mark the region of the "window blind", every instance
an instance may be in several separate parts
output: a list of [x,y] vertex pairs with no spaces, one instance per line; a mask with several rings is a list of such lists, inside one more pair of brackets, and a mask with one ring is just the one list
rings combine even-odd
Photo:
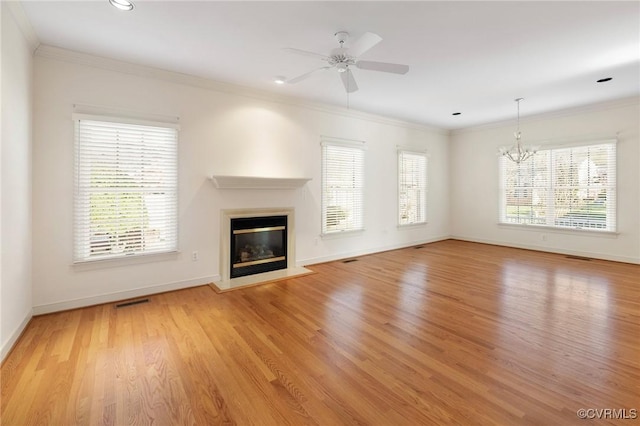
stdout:
[[398,153],[398,214],[399,212],[398,223],[402,225],[417,224],[426,222],[427,167],[427,159],[426,154],[401,150]]
[[166,127],[77,118],[75,122],[75,215],[74,220],[75,236],[74,261],[78,262],[173,251],[177,250],[177,129],[170,125]]
[[616,231],[616,142],[612,141],[598,144],[542,150],[530,159],[519,164],[514,163],[503,157],[500,160],[501,201],[500,222],[507,223],[549,226],[561,228],[586,229],[609,231]]
[[324,141],[322,145],[322,234],[328,234],[346,231],[363,230],[364,170],[364,150],[361,144],[336,144]]

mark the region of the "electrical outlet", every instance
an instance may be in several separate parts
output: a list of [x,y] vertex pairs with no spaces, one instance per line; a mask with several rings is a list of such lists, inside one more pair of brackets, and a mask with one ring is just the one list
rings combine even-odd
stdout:
[[199,260],[199,255],[198,251],[193,251],[191,257],[194,262]]

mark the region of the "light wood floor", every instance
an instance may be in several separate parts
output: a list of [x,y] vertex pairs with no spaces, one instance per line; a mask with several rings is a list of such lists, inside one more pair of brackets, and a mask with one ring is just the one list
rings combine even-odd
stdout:
[[563,256],[449,240],[428,245],[362,257],[351,263],[334,262],[311,267],[318,274],[217,295],[209,286],[151,296],[149,303],[117,308],[112,304],[35,317],[1,369],[1,425],[195,424],[284,425],[318,424],[425,425],[461,424],[535,425],[636,424],[637,420],[579,420],[577,409],[611,409],[630,418],[640,406],[640,266],[602,261],[570,259]]

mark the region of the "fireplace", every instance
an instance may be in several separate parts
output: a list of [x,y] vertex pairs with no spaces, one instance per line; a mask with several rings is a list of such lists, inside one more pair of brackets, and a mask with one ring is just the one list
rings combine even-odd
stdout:
[[240,218],[231,219],[230,234],[230,278],[234,278],[287,268],[287,215],[271,216]]
[[220,255],[220,279],[213,282],[212,286],[215,291],[222,292],[244,287],[291,278],[312,273],[309,269],[296,265],[295,246],[295,220],[294,209],[289,207],[264,208],[221,210]]

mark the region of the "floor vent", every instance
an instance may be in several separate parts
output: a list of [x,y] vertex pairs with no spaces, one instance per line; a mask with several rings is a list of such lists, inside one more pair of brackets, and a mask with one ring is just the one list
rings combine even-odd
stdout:
[[342,261],[342,263],[349,263],[358,261],[358,259],[349,259]]
[[425,247],[422,245],[418,246],[415,246],[414,249],[421,249]]
[[125,302],[118,304],[115,305],[116,308],[128,307],[129,306],[145,303],[148,303],[150,299],[146,298],[144,299],[142,299]]
[[566,258],[576,260],[589,261],[593,260],[591,258],[578,256],[571,255],[567,255]]

